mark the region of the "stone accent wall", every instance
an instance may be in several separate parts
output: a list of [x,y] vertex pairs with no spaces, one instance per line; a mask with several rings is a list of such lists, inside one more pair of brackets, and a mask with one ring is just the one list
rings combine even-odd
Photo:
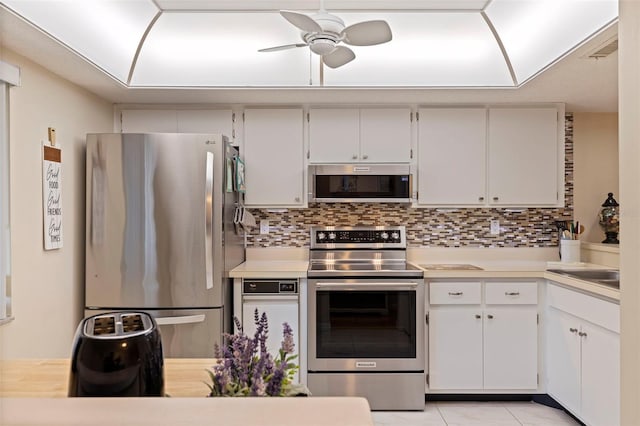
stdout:
[[[520,209],[498,208],[459,208],[453,209],[413,208],[405,204],[395,203],[310,203],[307,209],[289,209],[281,213],[271,212],[265,209],[250,209],[257,221],[263,219],[270,220],[270,234],[260,236],[259,229],[254,229],[247,239],[248,247],[303,247],[309,245],[309,228],[313,225],[329,226],[334,225],[352,226],[365,225],[406,225],[408,245],[412,247],[553,247],[558,245],[558,238],[554,221],[559,220],[571,220],[573,215],[573,114],[566,114],[565,120],[565,208],[530,208]],[[501,235],[489,235],[490,220],[500,220]]]

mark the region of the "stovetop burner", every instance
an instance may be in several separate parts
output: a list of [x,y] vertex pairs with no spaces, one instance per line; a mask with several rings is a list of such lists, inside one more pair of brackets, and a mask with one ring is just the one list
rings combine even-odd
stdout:
[[406,235],[404,226],[383,227],[311,227],[311,238],[310,263],[308,271],[308,277],[423,277],[423,270],[406,262]]

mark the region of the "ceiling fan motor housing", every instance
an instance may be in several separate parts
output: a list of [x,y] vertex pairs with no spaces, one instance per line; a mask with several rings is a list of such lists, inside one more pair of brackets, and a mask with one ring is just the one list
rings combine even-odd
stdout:
[[334,51],[337,46],[338,38],[333,36],[329,34],[314,34],[307,34],[303,37],[305,41],[308,44],[311,51],[319,55],[325,55],[330,53]]
[[310,16],[323,28],[321,33],[311,32],[313,33],[303,33],[302,37],[313,52],[319,55],[325,55],[334,51],[341,39],[340,34],[345,27],[343,20],[336,16],[325,12],[319,12]]

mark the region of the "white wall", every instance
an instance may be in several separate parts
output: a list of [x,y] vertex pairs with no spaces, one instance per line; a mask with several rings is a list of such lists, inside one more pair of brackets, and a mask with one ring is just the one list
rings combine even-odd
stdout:
[[[108,132],[113,130],[113,109],[110,103],[53,74],[40,66],[8,50],[2,50],[0,59],[21,67],[21,86],[12,88],[10,94],[10,156],[12,256],[12,295],[14,321],[2,327],[0,345],[3,358],[34,358],[69,357],[73,335],[82,315],[84,271],[85,159],[85,135],[89,132]],[[63,249],[44,252],[43,245],[42,168],[41,140],[47,140],[47,127],[56,128],[58,145],[62,149]]]
[[622,203],[619,192],[618,177],[619,173],[618,160],[618,113],[574,113],[574,220],[580,221],[585,227],[585,232],[581,240],[588,242],[601,242],[605,237],[604,232],[598,222],[598,213],[609,192],[613,192],[617,202]]

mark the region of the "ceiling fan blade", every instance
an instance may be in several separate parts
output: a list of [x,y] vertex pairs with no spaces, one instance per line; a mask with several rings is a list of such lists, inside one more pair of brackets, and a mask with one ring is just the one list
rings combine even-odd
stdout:
[[308,16],[308,15],[293,11],[281,10],[280,14],[292,24],[298,28],[304,31],[309,32],[322,32],[322,28],[315,20]]
[[385,20],[375,20],[373,21],[367,21],[354,24],[347,27],[341,32],[344,37],[344,42],[349,45],[362,46],[374,45],[384,43],[390,41],[392,37],[391,29]]
[[272,47],[269,48],[259,49],[258,52],[270,52],[283,50],[300,47],[305,47],[308,45],[305,43],[298,43],[294,44],[291,44]]
[[334,51],[326,55],[323,55],[322,58],[323,62],[330,68],[337,68],[355,59],[355,55],[353,51],[346,47],[342,46],[338,46]]

